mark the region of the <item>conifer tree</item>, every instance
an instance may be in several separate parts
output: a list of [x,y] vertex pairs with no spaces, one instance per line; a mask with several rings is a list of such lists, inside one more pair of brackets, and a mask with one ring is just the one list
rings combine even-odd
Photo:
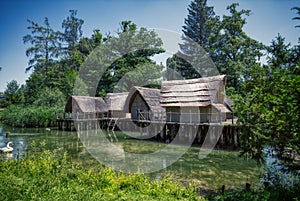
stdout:
[[[206,51],[210,49],[210,43],[209,39],[210,35],[215,32],[215,27],[213,22],[217,22],[218,18],[216,17],[212,7],[207,5],[207,0],[194,0],[189,6],[188,11],[189,13],[187,17],[184,22],[185,24],[182,28],[183,34],[182,38],[183,38],[184,43],[180,45],[180,51],[175,55],[167,60],[167,67],[173,69],[181,74],[185,79],[196,78],[208,75],[207,69],[205,69],[204,62],[195,61],[194,62],[195,58],[204,57],[208,56]],[[167,79],[176,79],[171,76],[167,75]]]

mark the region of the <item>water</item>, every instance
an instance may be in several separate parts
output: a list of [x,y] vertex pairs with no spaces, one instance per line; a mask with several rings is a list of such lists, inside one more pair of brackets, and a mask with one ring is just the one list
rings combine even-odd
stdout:
[[[30,129],[8,128],[0,128],[0,147],[5,147],[8,141],[13,141],[13,149],[12,153],[1,153],[0,157],[7,159],[17,158],[21,158],[28,154],[32,151],[32,143],[34,143],[38,146],[43,146],[40,144],[45,144],[45,149],[53,150],[56,149],[64,149],[71,157],[78,158],[81,154],[85,152],[82,144],[78,138],[76,132],[69,132],[54,130],[48,131],[44,129]],[[88,156],[88,154],[85,155]]]
[[[170,176],[182,183],[186,184],[192,181],[194,183],[196,182],[199,188],[216,190],[224,185],[229,189],[243,189],[247,182],[253,183],[257,181],[260,171],[255,162],[250,160],[246,161],[238,157],[239,153],[235,151],[214,150],[209,156],[199,161],[199,147],[190,147],[187,152],[172,164],[170,158],[166,157],[167,154],[176,154],[181,151],[181,147],[177,145],[155,158],[156,161],[148,161],[147,155],[137,159],[134,154],[142,154],[153,153],[163,149],[170,144],[159,143],[150,141],[136,140],[130,138],[125,134],[118,132],[115,133],[103,132],[105,140],[102,148],[98,146],[95,150],[87,150],[86,147],[96,142],[90,135],[88,140],[84,141],[84,136],[80,135],[76,132],[69,132],[52,129],[50,131],[43,129],[34,129],[0,128],[0,147],[6,146],[7,141],[12,141],[14,149],[12,153],[0,153],[0,158],[5,160],[15,158],[20,158],[25,157],[35,150],[32,146],[33,141],[38,146],[45,143],[45,149],[53,150],[58,149],[66,151],[68,155],[75,161],[80,163],[87,167],[95,165],[99,165],[99,161],[95,159],[92,155],[94,151],[98,154],[102,154],[102,161],[106,162],[106,166],[118,164],[121,168],[123,164],[132,168],[133,172],[139,172],[140,168],[144,168],[143,163],[151,166],[155,164],[162,169],[148,174],[152,179],[160,180],[165,176]],[[116,150],[123,150],[126,155],[125,163],[118,163],[122,160],[122,152],[116,154],[116,160],[113,160],[109,155],[105,155],[106,151],[112,151],[105,149],[104,145],[111,142],[116,146]],[[6,132],[10,132],[10,136],[6,138]],[[128,153],[133,153],[132,159]],[[120,161],[117,157],[121,157]]]
[[279,160],[278,153],[274,148],[270,147],[266,147],[264,150],[265,158],[266,159],[265,172],[263,175],[263,179],[264,181],[269,183],[269,185],[279,185],[284,188],[288,189],[293,187],[295,185],[299,185],[300,183],[300,170],[296,170],[292,171],[287,167]]

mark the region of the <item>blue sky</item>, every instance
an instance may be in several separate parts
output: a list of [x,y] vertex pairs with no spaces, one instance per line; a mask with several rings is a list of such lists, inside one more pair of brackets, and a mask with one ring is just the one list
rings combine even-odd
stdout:
[[[111,32],[113,35],[119,27],[120,22],[124,20],[131,20],[140,27],[167,29],[181,34],[182,25],[188,13],[187,10],[190,0],[112,0],[108,1],[102,0],[54,0],[50,1],[42,0],[2,0],[0,3],[0,23],[1,27],[0,38],[0,67],[2,67],[2,71],[0,71],[0,91],[4,91],[8,82],[15,79],[19,83],[24,84],[29,74],[24,72],[27,65],[28,59],[25,54],[25,51],[28,46],[23,44],[22,37],[29,33],[26,27],[28,26],[27,19],[33,20],[41,25],[45,17],[49,18],[50,25],[56,30],[61,30],[61,22],[69,15],[68,10],[73,9],[78,10],[78,17],[84,19],[84,24],[82,28],[85,36],[89,37],[94,29],[100,29],[102,33]],[[240,8],[252,10],[252,14],[247,19],[247,24],[245,28],[246,33],[253,38],[266,44],[270,44],[271,40],[275,38],[278,33],[285,37],[287,42],[296,44],[300,35],[300,28],[294,28],[294,26],[300,23],[291,19],[296,16],[296,12],[291,10],[292,7],[300,5],[298,0],[208,0],[208,5],[214,6],[214,9],[217,15],[227,14],[226,6],[234,2],[239,2]]]

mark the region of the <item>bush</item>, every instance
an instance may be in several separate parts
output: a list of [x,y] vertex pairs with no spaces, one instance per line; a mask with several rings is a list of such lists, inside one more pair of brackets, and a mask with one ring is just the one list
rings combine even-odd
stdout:
[[23,158],[18,160],[0,161],[0,193],[2,200],[205,200],[198,196],[194,189],[190,188],[185,188],[167,179],[160,181],[152,181],[144,175],[137,175],[118,173],[109,168],[105,168],[100,165],[92,168],[86,168],[68,160],[67,155],[56,151],[45,151],[29,155],[28,158]]
[[25,107],[21,105],[12,105],[2,110],[1,120],[3,123],[9,126],[20,127],[49,127],[56,126],[56,112],[62,112],[63,108],[59,107],[33,106],[27,106]]
[[268,187],[267,189],[261,190],[246,191],[232,192],[227,192],[223,194],[214,196],[208,197],[209,200],[214,201],[293,201],[299,201],[300,199],[300,186],[298,185],[299,186],[295,186],[292,188],[286,189],[282,187],[276,186]]

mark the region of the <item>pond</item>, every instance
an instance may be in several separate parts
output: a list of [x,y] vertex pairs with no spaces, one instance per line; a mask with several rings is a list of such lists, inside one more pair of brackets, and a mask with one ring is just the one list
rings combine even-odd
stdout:
[[[38,146],[45,146],[46,150],[63,149],[73,161],[77,162],[87,167],[100,163],[120,170],[134,173],[141,172],[145,172],[147,167],[151,167],[156,164],[154,171],[149,171],[149,176],[154,179],[158,180],[165,176],[170,177],[184,184],[192,183],[201,189],[218,191],[224,185],[229,189],[243,189],[246,183],[256,184],[261,171],[254,161],[241,159],[238,152],[218,149],[211,152],[205,157],[200,160],[199,155],[200,147],[186,147],[178,145],[169,145],[152,141],[138,140],[120,132],[83,133],[60,131],[53,129],[34,129],[0,128],[0,147],[4,147],[8,141],[12,141],[14,149],[12,153],[1,153],[0,157],[4,160],[12,158],[18,158],[25,157],[33,151],[31,144],[34,143]],[[10,136],[5,136],[8,131]],[[139,159],[137,155],[141,156]]]

